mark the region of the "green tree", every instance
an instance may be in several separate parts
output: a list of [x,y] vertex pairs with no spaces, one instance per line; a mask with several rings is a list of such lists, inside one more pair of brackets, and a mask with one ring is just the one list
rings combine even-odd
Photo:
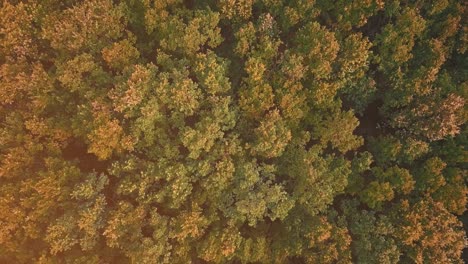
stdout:
[[150,0],[22,1],[4,0],[0,5],[0,263],[373,263],[462,263],[461,251],[468,245],[458,216],[464,215],[467,199],[465,103],[467,82],[465,5],[455,0],[414,1],[232,0],[214,1]]

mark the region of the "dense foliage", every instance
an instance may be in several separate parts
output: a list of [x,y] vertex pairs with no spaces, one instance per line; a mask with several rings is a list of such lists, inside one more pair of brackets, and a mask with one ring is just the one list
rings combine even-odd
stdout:
[[460,216],[465,213],[467,201],[467,138],[465,101],[468,89],[468,31],[466,2],[455,0],[365,0],[361,1],[295,0],[120,0],[3,0],[0,9],[0,263],[462,263],[462,252],[467,243]]

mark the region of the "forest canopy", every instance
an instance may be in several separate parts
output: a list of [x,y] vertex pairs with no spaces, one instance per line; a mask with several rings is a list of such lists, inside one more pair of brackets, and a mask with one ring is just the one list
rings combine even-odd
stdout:
[[463,223],[468,195],[466,105],[468,86],[468,31],[466,2],[455,0],[333,0],[88,0],[3,0],[0,6],[0,263],[384,263],[463,263],[462,251],[468,244]]

